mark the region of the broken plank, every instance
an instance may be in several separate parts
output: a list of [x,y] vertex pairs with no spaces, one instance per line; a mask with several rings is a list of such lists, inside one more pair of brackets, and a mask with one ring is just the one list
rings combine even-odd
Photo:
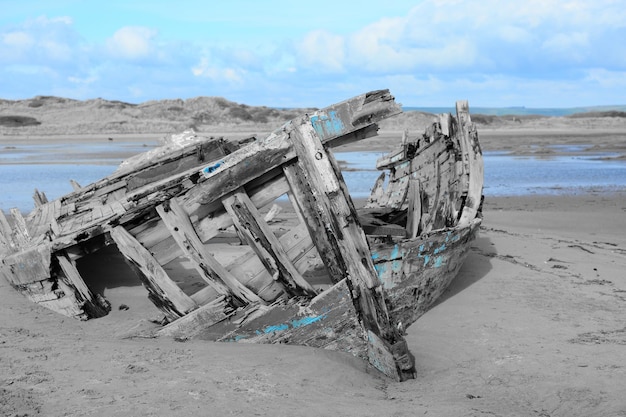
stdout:
[[184,315],[197,307],[195,302],[181,290],[152,256],[123,226],[118,226],[110,230],[110,235],[125,258],[137,273],[147,289],[153,302],[171,319],[175,319]]
[[205,329],[227,318],[232,315],[234,311],[228,302],[226,297],[222,296],[202,306],[183,317],[165,326],[157,331],[156,335],[169,337],[186,339],[191,338],[199,334]]
[[50,266],[51,260],[51,250],[50,245],[45,244],[5,256],[0,266],[8,272],[7,277],[12,285],[17,286],[44,280],[51,278]]
[[256,294],[242,284],[215,259],[208,251],[196,233],[187,214],[174,197],[167,205],[157,205],[157,212],[185,255],[189,258],[204,280],[221,294],[227,296],[231,295],[246,303],[265,303]]
[[[294,147],[302,173],[307,172],[317,215],[324,226],[324,232],[327,236],[327,240],[340,249],[334,255],[346,267],[342,273],[353,290],[352,297],[360,317],[364,330],[373,332],[383,341],[387,350],[404,338],[390,321],[385,300],[385,295],[372,262],[372,256],[364,233],[358,222],[358,216],[332,154],[324,149],[314,128],[309,124],[293,125],[289,133],[293,138]],[[402,376],[405,372],[399,368],[404,365],[397,361],[396,367]],[[398,374],[381,369],[385,373],[393,377]],[[378,348],[369,343],[369,349]],[[404,354],[410,356],[406,347]],[[318,247],[321,256],[323,251]]]
[[420,233],[419,227],[422,213],[420,185],[419,179],[412,179],[409,181],[408,200],[406,232],[406,238],[413,239]]
[[274,278],[281,281],[285,287],[286,291],[292,295],[315,295],[316,291],[301,275],[294,266],[278,239],[263,220],[261,215],[245,192],[239,191],[222,200],[224,206],[231,216],[238,230],[242,233],[248,244],[253,249],[268,271]]
[[25,220],[18,208],[11,208],[10,211],[14,221],[13,223],[14,225],[13,229],[14,233],[14,238],[19,247],[23,248],[28,246],[31,239]]
[[48,200],[45,194],[46,193],[41,192],[37,189],[35,189],[33,194],[33,198],[35,206],[36,207],[38,207],[48,202]]
[[78,182],[72,179],[69,180],[69,181],[74,191],[78,191],[81,190],[82,187],[81,186]]
[[58,254],[56,258],[62,271],[70,286],[74,288],[80,297],[76,297],[79,302],[84,303],[82,307],[90,318],[95,318],[105,316],[111,310],[109,305],[102,306],[99,301],[92,293],[85,283],[76,267],[75,263],[72,261],[64,254]]
[[11,253],[16,247],[16,246],[13,240],[13,236],[12,229],[7,220],[3,210],[0,208],[0,254]]
[[482,202],[482,191],[484,172],[483,161],[475,125],[471,121],[468,102],[465,100],[456,102],[457,120],[458,118],[461,148],[463,153],[463,159],[467,166],[469,180],[467,196],[459,222],[459,226],[466,226],[475,218]]

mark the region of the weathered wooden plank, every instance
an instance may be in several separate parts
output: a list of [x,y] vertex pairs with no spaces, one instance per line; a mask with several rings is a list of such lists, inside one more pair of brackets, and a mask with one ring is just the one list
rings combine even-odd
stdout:
[[467,195],[459,223],[459,226],[468,225],[476,216],[482,201],[482,191],[484,172],[484,168],[482,158],[482,154],[478,140],[478,136],[475,125],[471,121],[469,113],[469,106],[467,101],[458,101],[456,104],[457,116],[459,124],[459,129],[463,158],[468,168],[468,172],[469,182]]
[[5,257],[2,261],[2,266],[10,273],[6,276],[13,285],[18,285],[27,284],[51,278],[50,268],[51,258],[51,249],[49,245],[43,244],[36,247],[29,248]]
[[81,320],[87,320],[89,317],[83,308],[83,303],[76,299],[75,293],[74,289],[67,284],[62,280],[57,280],[53,283],[56,289],[51,291],[48,286],[52,284],[50,281],[37,283],[29,287],[35,287],[39,284],[44,286],[41,287],[41,294],[53,295],[52,297],[42,298],[35,296],[32,299],[32,295],[26,292],[24,294],[28,297],[42,306],[63,315]]
[[28,246],[31,239],[25,220],[18,208],[11,208],[10,212],[13,218],[13,231],[14,241],[20,248],[24,248]]
[[58,232],[58,225],[54,216],[56,209],[60,204],[60,200],[55,200],[52,202],[46,203],[38,207],[30,213],[26,220],[26,221],[30,236],[34,236],[30,244],[36,244],[44,240],[51,240]]
[[65,277],[68,281],[69,286],[75,288],[76,292],[75,296],[82,306],[82,308],[90,318],[95,318],[105,316],[110,310],[110,306],[101,305],[98,299],[93,294],[85,283],[76,267],[75,263],[63,254],[58,254],[56,257],[58,263]]
[[227,141],[222,138],[204,137],[190,142],[186,145],[176,144],[166,145],[162,148],[156,149],[134,159],[128,159],[111,177],[126,177],[129,189],[133,189],[143,185],[148,182],[163,178],[163,176],[170,175],[187,170],[191,166],[214,160],[221,156],[231,153],[239,147],[239,143]]
[[82,187],[81,186],[78,182],[72,179],[69,179],[70,183],[74,191],[78,191],[81,190]]
[[253,249],[270,274],[277,280],[283,283],[287,292],[292,295],[315,295],[316,291],[301,275],[294,266],[278,239],[263,220],[261,215],[245,192],[239,191],[222,200],[225,208],[230,214],[237,228],[241,232],[249,246]]
[[422,215],[421,211],[422,209],[421,200],[420,183],[418,179],[411,179],[409,183],[408,198],[407,220],[406,229],[406,237],[413,240],[420,232],[419,228]]
[[[188,214],[195,230],[202,242],[206,242],[219,234],[221,229],[225,229],[233,224],[230,216],[225,210],[220,201],[209,204],[190,203],[181,198],[180,203]],[[160,264],[167,263],[183,254],[177,246],[165,225],[156,218],[139,224],[131,230],[134,236],[147,248],[154,253]],[[269,177],[261,177],[259,183],[251,182],[249,193],[255,207],[263,207],[288,191],[288,185],[283,177],[273,174]]]
[[[328,146],[345,145],[349,139],[356,140],[371,136],[374,132],[370,126],[383,119],[402,112],[401,107],[395,101],[389,90],[379,90],[366,93],[328,107],[310,116],[310,121],[317,134],[318,140]],[[367,129],[362,133],[367,136],[353,135],[349,137],[345,137],[363,128]]]
[[196,233],[187,214],[176,199],[170,199],[168,206],[160,205],[156,207],[158,213],[183,252],[190,260],[206,282],[213,287],[221,294],[227,296],[233,296],[245,303],[265,303],[256,294],[242,284],[215,259],[207,250]]
[[56,215],[56,219],[60,219],[63,221],[68,217],[72,215],[76,210],[75,205],[75,203],[67,203],[63,202],[60,208],[58,215]]
[[366,235],[399,236],[406,237],[406,228],[394,223],[389,223],[378,217],[385,217],[383,216],[376,216],[380,213],[375,209],[366,209],[359,211],[359,221]]
[[[254,289],[259,296],[269,302],[276,301],[284,292],[284,287],[273,280],[271,276],[253,250],[250,250],[236,259],[227,266],[230,271],[241,279],[246,279],[245,284]],[[317,253],[305,224],[301,223],[280,237],[279,240],[283,248],[286,248],[289,258],[300,273],[304,274],[309,267],[309,255],[318,259]]]
[[157,335],[161,336],[186,339],[195,337],[205,329],[231,316],[234,312],[226,297],[220,295],[220,297],[202,306],[183,317],[163,327],[157,331]]
[[[334,254],[346,268],[342,274],[353,290],[353,300],[361,316],[362,325],[366,331],[371,331],[383,341],[387,350],[393,345],[403,341],[403,337],[390,322],[383,291],[375,271],[366,237],[358,222],[358,217],[335,161],[323,147],[316,133],[310,124],[305,123],[293,126],[289,132],[294,140],[294,148],[298,156],[298,163],[308,175],[317,214],[326,230],[327,239],[340,249]],[[411,362],[410,369],[405,369],[406,365],[401,360],[396,360],[394,369],[379,369],[392,377],[397,376],[401,378],[412,376],[414,369]],[[322,257],[324,248],[317,247]],[[380,347],[370,344],[370,349],[377,349]],[[410,356],[407,350],[401,356]]]
[[3,254],[12,252],[17,248],[13,240],[13,236],[12,229],[2,209],[0,209],[0,255]]
[[33,194],[33,198],[35,206],[36,207],[38,207],[48,202],[48,200],[45,194],[46,193],[41,192],[37,189],[35,189]]
[[[257,184],[251,183],[247,189],[250,197],[255,207],[262,207],[272,202],[282,195],[288,192],[289,188],[285,179],[281,176],[275,176]],[[203,242],[206,242],[216,235],[220,229],[223,229],[233,224],[231,216],[225,211],[224,207],[220,203],[220,210],[213,211],[210,216],[207,215],[201,216],[202,211],[198,210],[193,214],[198,218],[198,222],[194,224],[199,236]]]
[[121,226],[117,226],[110,230],[110,235],[120,251],[128,262],[138,274],[144,285],[148,289],[151,299],[155,304],[159,308],[171,319],[179,318],[197,307],[195,302],[180,289],[170,278],[164,270],[144,247],[127,231]]
[[330,223],[324,223],[322,218],[318,216],[318,208],[313,196],[313,191],[306,170],[298,164],[295,163],[283,166],[285,176],[290,186],[291,190],[290,196],[298,204],[298,210],[302,215],[314,244],[329,273],[329,277],[332,282],[336,283],[343,279],[346,269],[341,257],[335,256],[340,250],[335,239],[331,239],[326,227],[330,227]]
[[49,207],[50,211],[48,215],[48,220],[53,237],[58,236],[60,232],[60,228],[58,222],[58,218],[60,215],[62,204],[61,200],[57,199],[52,202]]
[[455,276],[470,248],[470,242],[474,239],[480,224],[480,220],[476,219],[467,227],[455,228],[448,230],[444,233],[434,233],[425,237],[419,237],[413,240],[404,239],[398,241],[396,245],[372,243],[372,252],[376,254],[375,265],[379,279],[384,287],[388,301],[389,313],[395,323],[401,323],[405,328],[409,326],[429,309],[445,290],[450,282]]
[[243,310],[235,315],[229,320],[218,323],[206,329],[197,336],[201,339],[249,343],[286,343],[347,352],[367,360],[367,344],[359,320],[359,313],[355,308],[351,299],[351,290],[346,280],[342,280],[331,288],[315,297],[308,305],[290,304],[278,304],[256,308],[255,311]]

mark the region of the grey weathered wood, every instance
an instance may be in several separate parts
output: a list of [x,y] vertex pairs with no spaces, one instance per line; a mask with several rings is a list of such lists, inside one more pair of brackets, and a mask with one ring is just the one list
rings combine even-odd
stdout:
[[20,248],[24,248],[28,247],[31,237],[28,231],[27,225],[25,220],[18,208],[11,208],[10,212],[13,218],[14,241]]
[[187,214],[176,199],[172,199],[167,206],[161,205],[157,206],[157,212],[180,247],[206,282],[213,287],[222,295],[235,297],[245,303],[265,303],[256,294],[242,284],[222,265],[208,251],[196,233]]
[[295,163],[286,165],[283,168],[285,176],[290,186],[291,190],[290,196],[297,203],[298,209],[304,219],[310,235],[329,273],[330,280],[335,283],[339,282],[345,275],[346,268],[342,262],[342,258],[334,255],[340,251],[340,249],[335,239],[331,239],[327,229],[331,223],[324,223],[324,219],[319,216],[316,202],[313,198],[313,191],[307,177],[308,173],[300,164]]
[[8,222],[3,210],[0,209],[0,255],[6,253],[12,252],[16,249],[16,245],[13,240],[13,234],[12,229]]
[[52,277],[51,272],[51,250],[50,245],[42,244],[40,245],[16,252],[4,257],[1,266],[6,271],[10,272],[7,276],[9,282],[15,286],[19,286],[48,279]]
[[65,254],[59,254],[55,256],[65,278],[69,281],[68,284],[76,290],[78,300],[83,303],[83,309],[88,313],[90,318],[101,317],[107,314],[109,309],[101,305],[98,300],[87,286],[79,272],[74,262],[69,259]]
[[270,274],[283,283],[287,292],[292,295],[315,295],[316,291],[301,275],[289,258],[285,250],[267,224],[263,221],[262,217],[246,193],[242,191],[238,191],[222,200],[225,208],[230,214],[237,228],[242,234],[247,243],[255,252]]
[[475,126],[471,121],[469,113],[469,106],[467,101],[458,101],[456,107],[460,133],[462,136],[461,146],[465,163],[467,164],[469,180],[467,196],[459,222],[460,226],[467,225],[475,218],[482,201],[482,192],[484,172],[484,168],[482,158],[482,154],[478,140]]
[[42,205],[48,202],[48,200],[45,194],[45,193],[38,191],[40,190],[35,189],[33,194],[33,198],[35,206],[37,207]]
[[78,191],[81,190],[82,187],[81,186],[78,182],[72,179],[69,180],[69,181],[74,191]]
[[[266,301],[271,302],[275,301],[286,293],[284,286],[275,281],[254,251],[251,249],[237,258],[227,266],[227,269],[237,276],[241,280],[246,279],[246,285],[254,289],[257,294]],[[308,263],[305,258],[315,249],[313,245],[307,229],[304,224],[300,224],[287,232],[279,238],[282,247],[286,249],[289,258],[300,273],[304,274],[308,267]]]
[[188,339],[197,335],[207,328],[222,320],[227,319],[234,312],[225,296],[222,296],[204,305],[175,321],[163,327],[157,331],[157,336],[163,336]]
[[[334,158],[330,157],[324,148],[317,134],[317,130],[307,123],[294,126],[289,132],[294,138],[294,148],[298,156],[298,163],[308,175],[316,212],[324,227],[327,240],[339,249],[334,255],[345,268],[341,276],[347,280],[353,291],[353,300],[361,316],[362,325],[366,331],[371,331],[380,338],[388,349],[403,338],[390,322],[383,291],[374,268],[367,240],[359,224],[356,211],[334,162]],[[402,377],[404,372],[412,373],[412,369],[399,369],[403,365],[398,362],[388,368],[383,362],[376,364],[383,367],[379,369],[387,375]],[[328,256],[328,252],[324,252],[325,248],[318,247],[321,256]],[[378,349],[370,343],[370,347]],[[328,258],[324,261],[328,265]]]
[[418,179],[411,179],[409,182],[408,199],[409,203],[408,205],[407,214],[406,237],[410,239],[415,238],[420,232],[419,228],[422,215],[421,211],[422,209],[421,202],[420,183]]
[[197,307],[196,303],[179,288],[171,279],[165,271],[145,248],[122,226],[117,226],[110,230],[110,235],[113,240],[122,254],[137,273],[147,289],[153,302],[171,319],[175,319],[184,315]]

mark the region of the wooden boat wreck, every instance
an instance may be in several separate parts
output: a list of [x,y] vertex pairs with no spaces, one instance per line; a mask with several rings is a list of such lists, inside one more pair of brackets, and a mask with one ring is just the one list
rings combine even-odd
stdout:
[[[467,102],[458,102],[456,116],[442,114],[426,131],[412,139],[407,133],[398,149],[378,161],[378,168],[385,171],[376,183],[366,206],[357,211],[330,148],[377,135],[377,122],[402,111],[387,90],[370,92],[288,122],[265,138],[237,144],[219,139],[198,138],[185,146],[159,148],[127,161],[112,175],[48,203],[42,193],[35,192],[36,208],[25,218],[14,208],[10,222],[0,210],[0,272],[17,291],[39,304],[67,316],[88,320],[106,315],[111,308],[102,294],[92,291],[78,269],[77,260],[108,245],[115,245],[142,281],[153,303],[163,312],[167,322],[155,335],[234,342],[297,344],[349,352],[364,359],[385,374],[400,381],[415,377],[414,361],[404,338],[404,329],[424,313],[443,292],[458,271],[480,226],[483,177],[482,157],[474,125],[470,119]],[[262,212],[285,194],[298,216],[294,226],[278,233],[263,216]],[[241,255],[233,260],[220,259],[218,237],[233,226],[241,242]],[[171,276],[166,266],[180,257],[194,267],[194,285],[186,285],[187,277]]]

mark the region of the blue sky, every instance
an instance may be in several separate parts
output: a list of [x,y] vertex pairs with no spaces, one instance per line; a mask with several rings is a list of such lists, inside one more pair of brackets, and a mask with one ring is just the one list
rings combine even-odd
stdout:
[[400,103],[409,106],[449,106],[459,99],[467,99],[475,106],[575,107],[580,106],[626,104],[626,0],[423,0],[335,1],[183,0],[174,1],[112,0],[105,2],[70,0],[0,0],[0,99],[22,99],[44,94],[80,99],[101,98],[138,103],[155,99],[219,96],[245,104],[284,107],[325,106],[373,89],[389,88]]

